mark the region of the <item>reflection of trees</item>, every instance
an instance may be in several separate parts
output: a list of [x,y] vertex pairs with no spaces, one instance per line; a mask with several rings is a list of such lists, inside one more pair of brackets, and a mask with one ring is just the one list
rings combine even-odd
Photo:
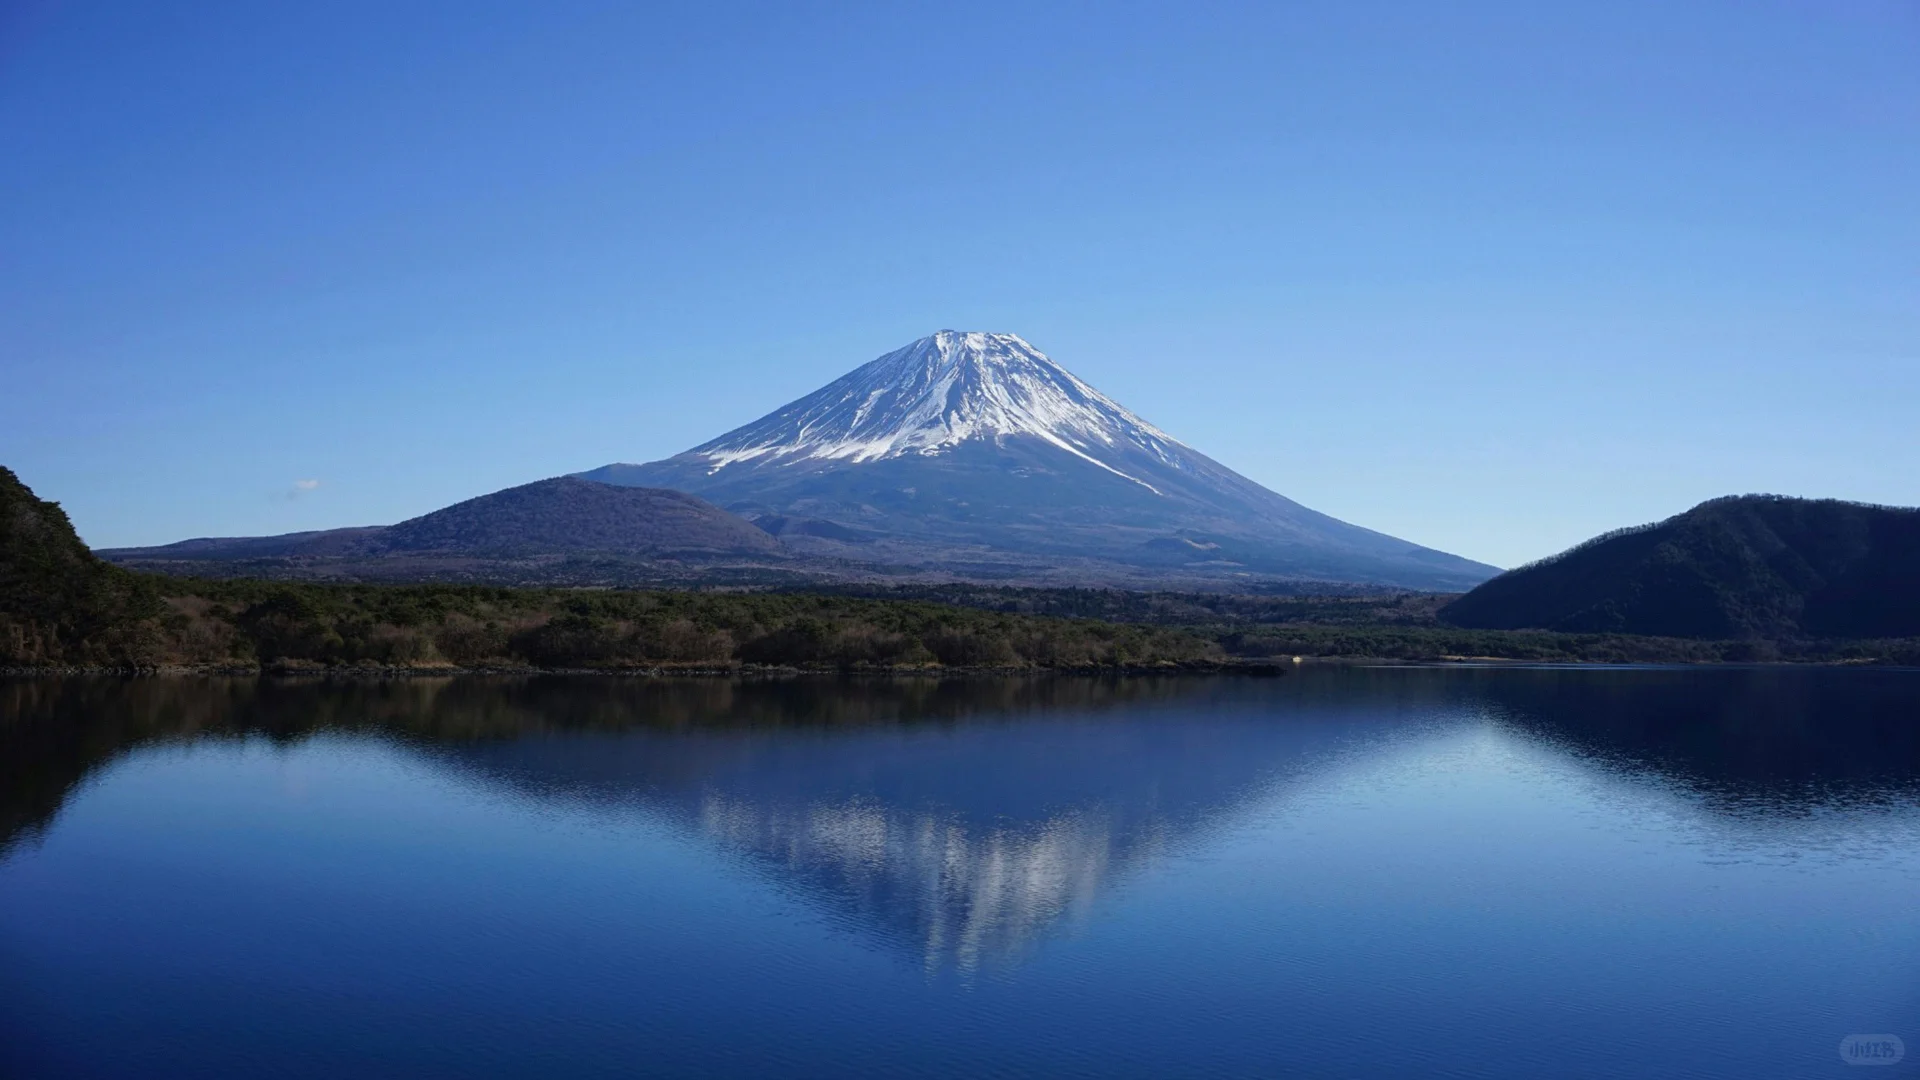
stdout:
[[1509,670],[1315,670],[1277,680],[1218,678],[799,679],[758,681],[556,677],[389,680],[41,679],[0,682],[0,847],[44,828],[79,781],[119,755],[154,740],[247,735],[294,741],[325,730],[395,734],[432,762],[504,797],[653,815],[744,859],[833,918],[913,955],[931,968],[967,968],[1015,959],[1051,928],[1072,920],[1118,879],[1275,786],[1311,782],[1334,748],[1379,734],[1406,717],[1482,715],[1582,763],[1698,791],[1700,809],[1722,820],[1791,817],[1843,800],[1880,797],[1920,775],[1920,673],[1876,670]]
[[1891,669],[1756,667],[1646,670],[1562,669],[1516,672],[1478,671],[1458,679],[1507,723],[1582,757],[1637,773],[1649,773],[1698,793],[1709,811],[1744,815],[1759,807],[1770,813],[1802,814],[1839,800],[1882,799],[1899,788],[1911,791],[1920,775],[1920,672]]
[[806,894],[821,911],[920,958],[931,968],[972,967],[1019,956],[1044,930],[1083,910],[1116,875],[1251,794],[1276,763],[1326,732],[1267,723],[1251,705],[1272,681],[1203,678],[807,679],[762,682],[549,677],[402,681],[43,680],[8,687],[0,748],[12,776],[4,797],[10,837],[43,827],[86,773],[139,745],[172,738],[250,735],[293,741],[321,731],[366,730],[398,735],[437,765],[507,797],[589,804],[604,812],[644,811],[751,860],[783,888]]
[[1181,692],[1182,678],[914,678],[743,680],[538,676],[513,678],[397,679],[0,678],[0,849],[48,824],[71,789],[90,772],[129,750],[152,741],[206,735],[257,735],[293,741],[322,730],[387,730],[435,742],[504,739],[539,733],[649,729],[844,727],[885,723],[955,721],[983,713],[1013,716],[1061,710],[1099,710],[1134,701],[1164,699]]
[[915,686],[893,683],[783,685],[772,693],[803,695],[794,712],[837,723],[764,724],[757,687],[737,687],[755,699],[727,722],[680,728],[630,727],[615,734],[577,728],[575,737],[441,743],[432,751],[440,764],[498,792],[540,802],[558,800],[602,814],[639,813],[668,822],[735,855],[833,921],[915,957],[931,969],[970,969],[1014,961],[1050,930],[1082,912],[1115,881],[1169,847],[1179,847],[1286,775],[1304,773],[1355,730],[1349,719],[1319,711],[1278,721],[1270,682],[1228,679],[1108,682],[1064,679]]

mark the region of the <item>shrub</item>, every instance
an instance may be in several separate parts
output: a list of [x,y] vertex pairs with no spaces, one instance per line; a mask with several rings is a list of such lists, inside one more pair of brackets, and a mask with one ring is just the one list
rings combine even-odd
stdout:
[[1010,642],[1003,637],[986,635],[967,630],[941,627],[922,636],[922,643],[941,664],[948,666],[1011,666],[1020,661]]
[[540,667],[588,667],[607,666],[631,655],[631,642],[623,627],[607,619],[577,614],[565,614],[511,636],[509,644],[511,651]]
[[785,626],[761,634],[744,643],[739,650],[741,659],[749,663],[775,665],[801,665],[819,663],[829,658],[831,633],[825,625],[816,619],[802,617]]
[[650,656],[673,662],[724,665],[732,661],[734,651],[734,638],[725,630],[705,630],[690,620],[681,618],[669,621],[661,627],[647,651]]
[[484,622],[472,617],[456,613],[447,616],[434,633],[434,645],[439,654],[453,663],[464,666],[474,666],[489,660],[505,658],[509,650],[508,633],[495,621]]

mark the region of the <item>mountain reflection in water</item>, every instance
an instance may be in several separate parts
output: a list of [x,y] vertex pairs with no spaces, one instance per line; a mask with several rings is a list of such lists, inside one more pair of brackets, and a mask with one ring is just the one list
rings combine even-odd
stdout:
[[41,833],[88,774],[145,744],[201,738],[261,737],[286,743],[338,731],[386,735],[434,767],[502,796],[608,815],[645,814],[733,854],[843,927],[901,950],[932,971],[1018,962],[1048,931],[1083,918],[1102,894],[1162,855],[1199,846],[1216,824],[1314,787],[1329,771],[1377,764],[1474,718],[1599,774],[1661,784],[1725,827],[1768,826],[1831,808],[1910,800],[1920,757],[1909,672],[1504,670],[1302,672],[1279,680],[1205,678],[723,681],[562,678],[363,681],[29,679],[0,684],[0,853]]
[[[1363,720],[1335,714],[1277,722],[1240,683],[1050,680],[1038,682],[789,686],[737,690],[731,705],[685,726],[438,745],[438,759],[495,789],[658,815],[771,871],[781,886],[808,895],[839,922],[916,953],[927,966],[963,969],[1017,957],[1050,925],[1085,911],[1100,891],[1159,852],[1182,847],[1208,824],[1351,740]],[[821,718],[821,724],[770,728],[737,719],[757,716],[761,691],[809,698],[798,714]],[[1191,722],[1196,707],[1208,717],[1204,729]],[[1131,705],[1124,722],[1109,711]]]

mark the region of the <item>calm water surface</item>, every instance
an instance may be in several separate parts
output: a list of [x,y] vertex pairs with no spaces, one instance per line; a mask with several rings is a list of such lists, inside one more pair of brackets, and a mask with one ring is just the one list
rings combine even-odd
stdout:
[[587,678],[410,682],[43,680],[0,683],[0,1074],[25,1077],[1100,1076],[1820,1077],[1861,1075],[1837,1050],[1851,1033],[1900,1034],[1916,1054],[1866,1077],[1920,1074],[1920,672],[1888,670],[1309,669],[1277,679],[671,682]]

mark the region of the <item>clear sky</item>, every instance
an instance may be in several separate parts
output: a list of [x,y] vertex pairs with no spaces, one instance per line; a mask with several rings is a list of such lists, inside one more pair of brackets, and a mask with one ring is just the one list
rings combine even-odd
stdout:
[[915,4],[55,3],[0,3],[0,461],[66,509],[97,546],[390,522],[505,486],[612,462],[663,458],[747,421],[904,342],[942,328],[1015,332],[1177,438],[1310,507],[1445,550],[1507,566],[1720,494],[1760,491],[1920,504],[1920,5],[1908,0],[1551,3]]

